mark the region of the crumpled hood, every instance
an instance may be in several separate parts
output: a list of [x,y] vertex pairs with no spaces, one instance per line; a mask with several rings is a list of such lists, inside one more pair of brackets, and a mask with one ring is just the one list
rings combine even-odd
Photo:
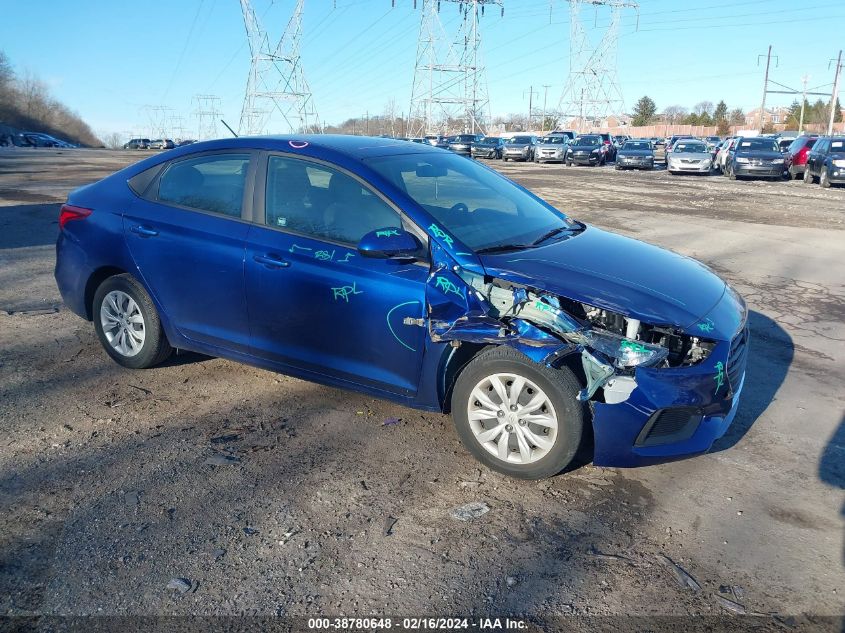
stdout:
[[725,291],[726,284],[708,268],[699,262],[664,249],[587,225],[584,231],[542,247],[499,254],[481,255],[481,261],[488,275],[539,289],[577,301],[620,313],[654,325],[669,325],[685,329],[690,327],[718,303]]

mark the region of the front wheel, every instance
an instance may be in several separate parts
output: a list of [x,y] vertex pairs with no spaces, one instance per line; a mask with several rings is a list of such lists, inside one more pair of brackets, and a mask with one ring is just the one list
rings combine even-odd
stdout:
[[525,479],[541,479],[557,474],[571,463],[580,445],[586,420],[585,406],[577,398],[580,386],[575,374],[568,368],[555,369],[538,364],[511,348],[502,346],[488,349],[471,361],[458,377],[451,399],[452,415],[458,433],[465,447],[480,461],[492,469],[510,476]]
[[819,182],[821,187],[826,188],[830,188],[831,184],[827,167],[823,167],[820,173]]
[[167,340],[154,304],[145,289],[128,273],[107,278],[96,290],[93,303],[93,317],[96,333],[107,353],[120,365],[135,369],[149,368],[162,362],[172,354],[172,349]]

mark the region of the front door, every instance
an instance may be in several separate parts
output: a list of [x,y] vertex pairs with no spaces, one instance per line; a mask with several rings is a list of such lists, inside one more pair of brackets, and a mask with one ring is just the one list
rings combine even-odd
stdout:
[[258,180],[265,177],[262,208],[247,237],[245,282],[250,319],[252,354],[321,375],[409,396],[416,393],[425,341],[425,329],[416,323],[404,324],[406,316],[418,321],[424,316],[425,284],[429,266],[417,263],[406,264],[362,257],[355,248],[364,233],[385,227],[408,227],[408,221],[384,200],[352,176],[324,164],[281,155],[271,155],[259,170]]

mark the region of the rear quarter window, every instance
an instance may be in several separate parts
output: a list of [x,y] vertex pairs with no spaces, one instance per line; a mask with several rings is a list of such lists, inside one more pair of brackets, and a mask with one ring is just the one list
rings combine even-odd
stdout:
[[206,156],[174,162],[167,166],[159,181],[157,198],[159,202],[240,218],[247,171],[250,160],[250,154],[226,154]]

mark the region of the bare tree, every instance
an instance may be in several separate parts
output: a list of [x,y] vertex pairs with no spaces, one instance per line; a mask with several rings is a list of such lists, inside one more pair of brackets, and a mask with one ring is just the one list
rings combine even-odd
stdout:
[[664,120],[668,123],[673,124],[677,123],[682,120],[687,116],[688,112],[687,108],[679,105],[672,105],[674,106],[669,106],[664,109],[663,116]]
[[118,149],[122,149],[123,145],[121,133],[113,132],[102,137],[107,148],[115,150]]
[[709,101],[701,101],[693,106],[693,112],[700,117],[707,113],[708,117],[712,116],[714,109],[714,104]]

